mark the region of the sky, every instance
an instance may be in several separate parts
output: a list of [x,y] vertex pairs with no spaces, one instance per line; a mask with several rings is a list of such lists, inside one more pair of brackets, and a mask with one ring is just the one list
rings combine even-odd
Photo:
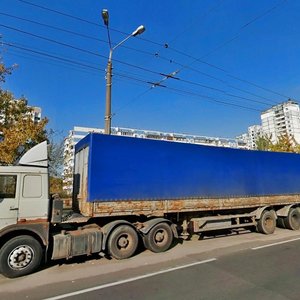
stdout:
[[[104,128],[105,94],[106,85],[105,72],[109,51],[107,30],[101,17],[101,9],[109,9],[109,26],[112,45],[116,45],[130,34],[141,24],[147,29],[142,35],[128,39],[124,44],[113,51],[112,126],[210,136],[231,138],[247,131],[248,126],[260,123],[260,113],[274,105],[290,99],[300,100],[300,1],[294,0],[179,0],[175,1],[115,0],[0,0],[0,49],[3,62],[8,66],[17,65],[12,75],[8,77],[4,87],[14,93],[15,97],[26,96],[30,105],[41,107],[43,116],[49,119],[48,127],[58,132],[63,137],[75,126]],[[175,74],[173,79],[165,75]]]

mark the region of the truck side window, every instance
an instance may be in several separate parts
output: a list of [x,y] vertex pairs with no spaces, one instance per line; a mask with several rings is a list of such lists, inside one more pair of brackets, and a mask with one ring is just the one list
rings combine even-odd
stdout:
[[0,198],[15,198],[16,192],[16,188],[17,176],[15,175],[0,175]]
[[42,177],[38,175],[25,175],[23,181],[23,197],[26,198],[40,198],[42,195]]

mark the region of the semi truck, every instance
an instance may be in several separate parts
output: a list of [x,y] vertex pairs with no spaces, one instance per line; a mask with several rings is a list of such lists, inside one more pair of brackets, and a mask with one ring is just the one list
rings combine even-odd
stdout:
[[75,155],[72,212],[66,214],[63,205],[63,201],[57,196],[49,197],[49,185],[47,141],[37,145],[24,154],[15,166],[0,166],[0,273],[7,277],[12,278],[32,273],[49,260],[68,259],[82,255],[102,254],[118,259],[129,258],[135,254],[139,244],[153,252],[162,252],[168,250],[176,238],[188,239],[192,235],[223,229],[230,230],[241,228],[257,231],[264,234],[272,234],[277,225],[290,230],[298,230],[300,226],[300,154],[247,150],[147,139],[91,133],[77,143],[75,150]]

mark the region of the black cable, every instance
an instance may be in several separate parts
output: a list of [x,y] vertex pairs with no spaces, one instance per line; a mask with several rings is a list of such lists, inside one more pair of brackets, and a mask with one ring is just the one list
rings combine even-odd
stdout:
[[[0,24],[0,26],[5,28],[19,32],[28,35],[57,44],[85,53],[89,54],[106,59],[107,59],[107,57],[98,53],[81,48],[65,43],[42,36],[35,34],[16,28],[2,24]],[[115,59],[114,60],[114,61],[131,67],[139,69],[143,71],[158,75],[160,75],[160,73],[155,71],[150,70],[139,66]]]
[[[97,26],[102,28],[106,28],[104,25],[93,22],[86,19],[82,18],[72,15],[56,10],[40,5],[33,3],[29,1],[21,0],[16,0],[23,3],[29,5],[48,11],[71,18],[72,19],[86,23],[92,25]],[[137,37],[138,38],[145,41],[156,45],[161,46],[162,44],[157,42],[146,39],[145,38]],[[127,36],[131,33],[129,33],[115,29],[110,27],[110,30]]]
[[269,9],[251,20],[242,26],[238,31],[235,36],[224,42],[220,45],[213,49],[209,52],[202,56],[201,59],[205,58],[206,57],[230,43],[234,40],[238,38],[241,34],[244,29],[258,20],[271,13],[272,12],[285,2],[288,0],[284,0],[282,1],[281,1],[274,6]]
[[[26,47],[17,46],[13,44],[4,42],[2,42],[2,44],[29,52],[55,59],[73,64],[79,65],[96,70],[100,70],[100,71],[104,72],[104,70],[99,68],[84,64],[68,59],[59,57],[55,55],[44,53],[40,51],[24,48]],[[240,105],[229,102],[227,102],[205,95],[189,91],[168,87],[163,87],[171,91],[173,91],[186,94],[203,99],[207,99],[211,101],[225,105],[227,105],[251,110],[260,111],[260,110]],[[125,78],[139,82],[146,83],[144,84],[149,84],[149,82],[144,80],[123,74],[119,73],[113,73],[117,76],[122,77],[120,78]],[[149,91],[147,89],[147,91],[142,94],[144,94]]]
[[[230,75],[229,72],[213,64],[204,61],[198,58],[196,58],[184,52],[171,47],[167,44],[163,44],[153,41],[139,37],[138,38],[145,41],[171,50],[185,56],[195,60],[196,61],[207,65],[213,68],[217,69],[226,73],[226,75],[234,79],[237,79],[244,82],[262,89],[266,91],[280,96],[286,98],[292,98],[272,90],[243,79],[233,75]],[[18,1],[48,11],[58,14],[83,22],[105,28],[105,26],[79,17],[75,16],[43,6],[35,4],[29,1],[21,0],[16,0]],[[251,24],[264,15],[269,13],[280,5],[276,5],[278,6],[273,7],[262,15],[256,17],[252,20],[242,26],[241,29]],[[130,34],[119,30],[113,29],[115,28],[110,28],[110,30],[126,35]],[[193,70],[187,66],[184,67]],[[285,0],[282,2],[287,1]]]
[[[42,36],[38,35],[9,26],[2,24],[0,24],[0,26],[28,35],[54,43],[67,47],[80,51],[85,53],[94,55],[103,58],[107,59],[107,57],[98,53],[94,52],[68,44],[60,42],[59,41]],[[149,72],[156,75],[161,75],[165,77],[158,83],[160,84],[164,81],[169,78],[169,77],[159,72],[157,72],[138,66],[131,64],[118,60],[113,60],[115,61],[128,66],[137,68],[141,70]],[[191,84],[201,86],[201,87],[221,92],[226,93],[227,93],[227,91],[219,89],[206,85],[199,83],[194,82],[178,78],[180,81]],[[240,89],[233,86],[229,86],[233,88],[252,95],[263,98],[262,96],[257,96],[257,95]],[[246,99],[237,95],[233,96],[237,98]],[[259,101],[255,100],[252,101],[255,102],[259,103]],[[266,97],[265,100],[269,100]],[[265,104],[267,103],[262,103]]]
[[72,60],[67,58],[63,58],[56,55],[51,54],[36,50],[30,49],[25,47],[2,41],[1,44],[4,45],[11,47],[28,52],[36,54],[61,61],[66,62],[70,64],[78,65],[82,66],[86,68],[90,68],[91,69],[100,71],[105,72],[105,70],[97,67],[81,63],[77,61]]
[[[232,97],[243,99],[247,101],[254,102],[266,105],[270,105],[269,104],[264,102],[235,95],[227,93],[225,90],[222,90],[207,86],[199,83],[186,80],[179,79],[180,81],[191,84],[199,86],[217,91],[224,93],[229,96]],[[57,59],[62,60],[60,57],[54,55],[48,54],[47,55],[43,54],[44,56],[48,56],[48,57]],[[69,59],[64,60],[75,65],[80,63],[77,61],[73,61]],[[81,63],[80,64],[80,65],[89,68],[93,68],[92,66]],[[150,81],[144,81],[134,78],[134,80],[146,83],[150,83]],[[161,86],[162,80],[157,84],[153,83],[153,87],[157,86]],[[28,48],[23,47],[19,46],[19,49],[22,49],[28,51]],[[42,52],[34,50],[32,51],[36,53],[42,55]],[[104,71],[103,69],[93,67],[95,68],[93,69]],[[123,76],[123,77],[128,78],[128,76],[124,75]],[[116,73],[113,74],[117,74],[119,77],[120,75]],[[12,46],[15,47],[17,46]]]

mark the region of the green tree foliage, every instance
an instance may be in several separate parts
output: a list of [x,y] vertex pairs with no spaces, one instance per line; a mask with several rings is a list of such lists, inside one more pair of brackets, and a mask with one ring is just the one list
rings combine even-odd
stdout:
[[12,68],[7,68],[4,64],[0,62],[0,164],[13,164],[20,156],[22,154],[36,144],[47,139],[45,127],[48,121],[46,118],[37,123],[32,120],[32,108],[27,106],[27,100],[23,97],[17,100],[11,92],[3,89],[2,84],[5,80],[7,75],[11,74]]

